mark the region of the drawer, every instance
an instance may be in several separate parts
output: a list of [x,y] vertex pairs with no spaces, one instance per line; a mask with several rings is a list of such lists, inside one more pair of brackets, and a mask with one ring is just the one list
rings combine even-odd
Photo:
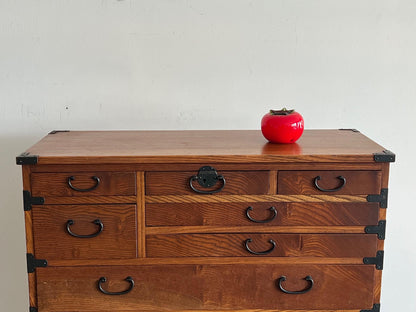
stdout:
[[375,256],[377,249],[377,235],[361,234],[271,234],[240,233],[236,234],[173,234],[169,235],[163,234],[146,236],[146,256],[151,258],[190,257],[261,257],[267,256],[274,257],[330,257],[339,258],[354,257],[358,258]]
[[189,195],[200,194],[196,191],[192,190],[190,183],[191,182],[196,190],[207,191],[213,191],[221,189],[223,185],[225,187],[216,194],[220,195],[225,194],[267,194],[269,191],[269,171],[222,171],[217,173],[224,178],[225,184],[222,180],[218,180],[214,186],[207,188],[201,187],[197,181],[190,181],[192,177],[198,174],[198,172],[190,172],[147,172],[145,177],[146,181],[146,195],[181,195],[185,194]]
[[376,225],[378,222],[378,203],[272,203],[274,202],[254,203],[190,203],[146,204],[146,223],[147,227],[158,226],[267,226],[341,226]]
[[381,187],[381,171],[360,171],[278,171],[278,194],[283,194],[287,195],[294,194],[302,194],[306,195],[311,194],[345,194],[349,195],[374,194],[379,194]]
[[32,192],[33,196],[86,196],[135,195],[136,193],[136,178],[134,172],[75,172],[73,173],[32,173],[31,178]]
[[[58,312],[71,311],[120,311],[154,311],[171,310],[175,311],[192,310],[244,310],[249,309],[292,310],[300,309],[309,311],[316,309],[349,310],[371,309],[373,305],[374,266],[358,265],[270,265],[235,264],[231,265],[161,265],[127,266],[75,267],[61,267],[37,268],[38,311]],[[99,291],[100,286],[104,292],[114,293],[118,292],[125,293],[121,295],[110,295]],[[289,294],[282,290],[296,292],[306,291],[305,293]],[[287,277],[284,282],[282,276]]]
[[58,259],[109,259],[136,258],[136,205],[43,205],[32,208],[33,218],[33,232],[36,257],[49,260]]

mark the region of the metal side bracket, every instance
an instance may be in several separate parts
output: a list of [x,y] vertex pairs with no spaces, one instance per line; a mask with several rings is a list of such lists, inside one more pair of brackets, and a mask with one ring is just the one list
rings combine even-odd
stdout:
[[386,220],[380,220],[378,223],[378,225],[370,225],[365,227],[365,233],[370,234],[377,234],[378,239],[382,240],[386,239],[385,238]]
[[47,267],[48,263],[47,260],[43,259],[36,259],[33,254],[29,253],[27,253],[27,267],[28,273],[32,273],[35,272],[36,267]]
[[24,211],[29,211],[32,209],[32,205],[40,205],[44,204],[44,198],[42,197],[32,197],[30,192],[28,191],[23,191],[23,195]]
[[359,312],[380,312],[380,304],[374,304],[372,309],[370,310],[362,310]]
[[379,203],[380,208],[387,208],[388,194],[388,188],[382,188],[380,194],[371,194],[367,196],[367,202],[379,202]]
[[376,257],[364,257],[363,259],[363,263],[366,264],[374,264],[377,270],[383,270],[384,252],[383,250],[379,250],[376,254]]

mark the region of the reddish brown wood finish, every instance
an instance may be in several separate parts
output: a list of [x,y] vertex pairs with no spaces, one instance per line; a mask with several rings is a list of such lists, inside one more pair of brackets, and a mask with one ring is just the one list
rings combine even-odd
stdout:
[[[26,249],[27,253],[35,254],[34,253],[33,228],[32,226],[33,224],[32,211],[31,210],[27,211],[24,211],[25,225]],[[37,306],[37,300],[36,277],[36,272],[28,274],[29,301],[29,306]],[[30,178],[31,168],[33,166],[22,166],[22,174],[23,190],[30,192],[31,188]]]
[[[76,172],[83,172],[104,171],[119,172],[123,171],[127,172],[138,171],[190,171],[194,172],[197,165],[203,163],[198,161],[198,164],[192,163],[127,163],[89,164],[63,164],[59,165],[53,164],[47,165],[38,164],[30,169],[34,173],[43,172],[65,172],[69,173]],[[292,163],[288,162],[258,163],[254,162],[246,163],[227,163],[209,162],[219,171],[236,171],[277,170],[382,170],[382,163],[377,163],[373,162],[360,162],[342,163],[332,162],[328,163],[324,162],[311,163],[305,162],[300,162]],[[273,183],[277,184],[277,180]]]
[[301,138],[294,144],[271,144],[266,141],[259,130],[193,131],[80,131],[62,132],[49,135],[28,150],[31,154],[39,155],[39,164],[86,164],[165,163],[258,163],[285,162],[336,162],[340,163],[351,162],[373,162],[373,153],[381,152],[385,149],[358,132],[339,130],[305,130]]
[[138,189],[137,194],[137,231],[136,235],[137,235],[138,257],[146,257],[145,242],[145,185],[144,172],[137,172],[136,176],[137,178],[137,185]]
[[[263,226],[310,226],[319,225],[332,226],[343,225],[347,226],[362,225],[374,225],[378,223],[378,203],[290,203],[260,202],[252,202],[250,203],[199,203],[195,204],[183,203],[161,204],[146,204],[146,226],[250,226],[256,227]],[[256,223],[248,219],[246,212],[248,207],[254,208],[249,211],[249,215],[256,220],[271,220],[267,223]],[[275,207],[276,211],[276,216],[273,220],[274,212],[270,211],[270,207]]]
[[[342,310],[366,308],[372,308],[372,294],[374,269],[364,265],[341,266],[327,265],[289,265],[285,266],[273,265],[251,265],[236,264],[232,265],[187,265],[112,267],[68,267],[40,269],[38,273],[39,311],[93,311],[112,310],[117,311],[121,308],[126,311],[137,310],[151,310],[155,311],[172,310],[189,310],[210,309],[214,310],[265,309],[287,310],[292,309],[337,309]],[[129,294],[118,296],[111,296],[100,293],[97,288],[97,283],[100,277],[106,277],[108,282],[103,285],[107,291],[117,292],[129,288],[129,283],[123,280],[129,275],[135,280],[135,286]],[[289,290],[301,290],[310,286],[303,278],[310,275],[315,283],[311,291],[301,295],[287,295],[277,288],[276,281],[283,275],[288,277],[283,286]]]
[[[232,234],[229,233],[225,234],[189,234],[167,235],[147,235],[146,240],[147,257],[211,257],[215,256],[220,257],[256,257],[260,260],[263,257],[333,257],[338,258],[347,257],[367,257],[375,255],[377,248],[377,235],[348,234],[282,234],[266,233],[262,234],[250,233],[246,233]],[[265,255],[254,255],[247,250],[244,242],[248,239],[253,240],[247,244],[248,248],[255,252],[261,252],[273,250]],[[271,239],[275,242],[275,248],[270,242]]]
[[[379,194],[381,186],[381,171],[335,171],[331,170],[329,171],[280,171],[278,174],[278,194],[352,194]],[[339,191],[333,192],[325,192],[321,191],[315,186],[314,181],[319,175],[321,180],[317,181],[319,187],[329,190],[339,188],[343,183],[337,177],[341,176],[346,179],[346,183]]]
[[[363,265],[363,257],[371,257],[384,248],[384,241],[378,240],[375,234],[365,234],[364,228],[386,218],[386,211],[377,204],[367,202],[367,194],[378,194],[381,188],[387,188],[389,163],[375,163],[372,155],[385,149],[359,133],[348,130],[307,130],[297,144],[269,144],[258,131],[116,131],[66,132],[50,134],[27,151],[39,156],[37,165],[23,165],[24,189],[45,199],[45,205],[33,205],[32,211],[25,211],[27,250],[48,261],[48,266],[29,274],[30,304],[41,312],[175,311],[180,312],[238,311],[243,312],[357,312],[368,309],[380,302],[381,272],[372,265]],[[200,195],[189,188],[189,178],[197,174],[200,166],[213,166],[226,180],[225,190],[213,195]],[[90,222],[100,217],[104,225],[103,233],[92,239],[76,239],[66,234],[65,225],[69,218],[74,219],[73,232],[88,235],[98,228]],[[130,286],[124,279],[131,275],[136,282],[132,293],[120,296],[109,296],[98,292],[97,283],[101,275],[108,278],[103,287],[110,291],[122,291]],[[301,290],[310,285],[303,279],[309,274],[316,283],[310,292],[300,295],[285,294],[278,289],[276,281],[282,275],[288,276],[283,286],[290,290]],[[319,186],[330,190],[340,185],[339,175],[346,176],[347,185],[340,192],[323,192],[316,190],[312,180],[319,175]],[[74,176],[73,186],[83,189],[93,187],[96,182],[90,177],[98,176],[102,182],[96,190],[86,192],[72,191],[67,184],[68,176]],[[253,255],[246,250],[244,243],[249,237],[251,250],[261,252],[271,248],[270,238],[276,242],[276,248],[268,255]],[[258,221],[273,217],[271,206],[276,207],[277,217],[269,223],[255,223],[246,217],[246,208],[253,207],[248,214]]]
[[[191,172],[147,172],[145,177],[146,181],[146,195],[150,195],[189,194],[197,195],[198,193],[192,190],[189,183],[191,177],[198,174],[198,169],[204,165],[196,167],[195,171]],[[224,189],[217,193],[216,195],[239,194],[267,194],[269,191],[269,171],[242,171],[238,172],[230,171],[225,171],[223,172],[218,172],[218,174],[223,176],[226,182]],[[204,191],[210,191],[218,189],[222,186],[222,182],[218,180],[217,185],[210,188],[203,188],[195,180],[193,184],[196,189]]]
[[[87,173],[73,172],[71,173],[32,173],[32,192],[34,196],[41,196],[45,197],[52,196],[95,196],[128,195],[136,195],[136,182],[135,173],[131,172],[91,172]],[[75,179],[71,182],[74,187],[82,189],[88,189],[94,187],[97,183],[92,177],[98,177],[100,180],[98,187],[91,191],[86,192],[76,191],[70,188],[68,184],[68,178],[72,176]]]
[[[136,258],[136,207],[131,205],[44,205],[33,207],[33,223],[35,250],[36,258],[47,259],[109,259],[132,258]],[[77,238],[72,236],[67,232],[66,225],[68,220],[73,220],[74,224],[70,226],[70,230],[76,234],[83,235],[89,235],[97,232],[101,228],[92,222],[97,219],[100,219],[103,225],[103,231],[97,236],[93,238]]]

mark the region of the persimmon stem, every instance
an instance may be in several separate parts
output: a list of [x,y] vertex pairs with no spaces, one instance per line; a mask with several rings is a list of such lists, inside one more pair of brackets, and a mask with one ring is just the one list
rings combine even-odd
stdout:
[[275,115],[288,115],[294,112],[294,109],[290,110],[288,110],[285,108],[284,108],[280,110],[270,110],[270,114]]

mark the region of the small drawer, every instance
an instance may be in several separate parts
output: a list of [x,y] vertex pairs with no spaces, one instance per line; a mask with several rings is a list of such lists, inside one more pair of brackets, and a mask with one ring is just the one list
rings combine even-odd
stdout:
[[75,172],[73,173],[32,173],[31,178],[32,192],[33,196],[40,196],[44,197],[51,196],[108,196],[115,195],[124,196],[136,194],[136,178],[134,172],[90,172],[86,173]]
[[152,258],[191,257],[262,257],[266,256],[275,257],[316,257],[355,258],[369,257],[376,254],[378,240],[376,235],[362,234],[269,234],[240,233],[236,234],[198,234],[146,235],[146,256]]
[[219,178],[212,187],[202,187],[194,177],[199,173],[190,171],[188,172],[146,172],[146,195],[189,195],[210,193],[211,192],[219,195],[230,194],[267,194],[269,191],[269,171],[218,171]]
[[338,310],[359,311],[363,309],[371,309],[373,305],[374,275],[374,265],[285,265],[271,264],[185,265],[108,266],[90,267],[60,267],[36,268],[38,307],[40,311],[64,312],[69,311],[147,311],[178,311],[217,310],[221,311],[252,310],[282,311],[291,310]]
[[278,194],[290,195],[303,194],[301,195],[324,194],[340,194],[351,195],[374,194],[379,194],[381,187],[381,171],[360,171],[278,171]]
[[146,204],[146,226],[150,227],[157,226],[277,226],[347,226],[370,225],[378,223],[378,203],[331,203],[327,202],[317,203],[292,203],[255,202],[251,203],[172,203],[162,204],[156,203],[150,204]]
[[58,259],[109,259],[136,258],[136,222],[135,205],[45,205],[32,207],[33,219],[33,232],[36,257],[49,260]]

